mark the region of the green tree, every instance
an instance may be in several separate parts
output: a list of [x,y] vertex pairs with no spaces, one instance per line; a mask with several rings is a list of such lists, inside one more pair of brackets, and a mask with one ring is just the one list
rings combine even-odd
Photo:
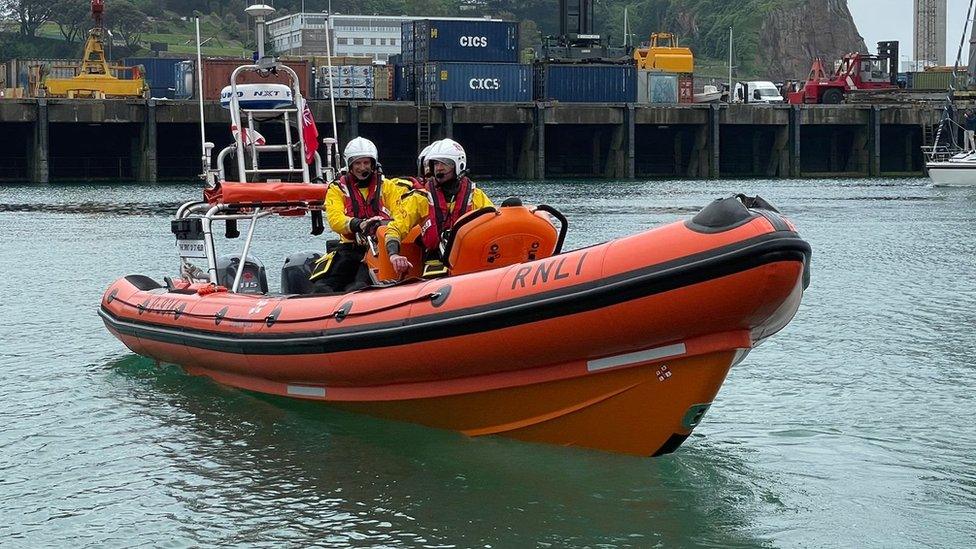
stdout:
[[146,30],[148,23],[147,15],[127,0],[118,0],[113,3],[111,12],[107,13],[108,25],[110,29],[123,39],[126,48],[131,50],[137,46],[141,37],[142,32]]
[[50,0],[0,0],[0,14],[5,18],[16,20],[19,25],[19,31],[22,36],[30,38],[36,37],[37,32],[42,25],[51,19],[55,12],[55,3]]
[[81,40],[84,37],[89,26],[93,25],[91,18],[90,5],[88,1],[84,0],[57,0],[55,3],[55,10],[52,19],[57,25],[61,34],[67,42],[73,42]]

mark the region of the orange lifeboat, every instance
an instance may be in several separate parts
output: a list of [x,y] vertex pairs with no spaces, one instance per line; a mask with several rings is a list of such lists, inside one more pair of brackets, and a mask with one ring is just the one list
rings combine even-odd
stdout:
[[[119,278],[104,293],[99,312],[109,330],[133,351],[233,387],[270,394],[317,401],[348,410],[477,435],[501,435],[522,440],[592,448],[636,455],[660,455],[674,451],[700,422],[731,367],[760,342],[783,328],[795,314],[809,279],[810,248],[789,221],[763,201],[740,196],[715,201],[691,219],[573,251],[561,251],[566,226],[549,221],[559,212],[516,204],[469,214],[459,223],[443,254],[450,276],[429,280],[411,277],[337,295],[301,295],[229,292],[210,283],[187,280],[160,282],[140,274]],[[246,208],[279,207],[282,213],[321,205],[320,186],[305,185],[285,202],[262,185],[223,183],[222,196],[209,196],[212,204],[233,195]],[[381,246],[366,257],[378,281],[393,279]]]

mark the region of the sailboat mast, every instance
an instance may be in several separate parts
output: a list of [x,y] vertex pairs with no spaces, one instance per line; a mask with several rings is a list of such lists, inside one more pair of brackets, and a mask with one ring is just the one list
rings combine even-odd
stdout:
[[731,25],[729,28],[729,50],[728,73],[728,85],[729,101],[731,102],[732,95],[733,91],[732,86],[732,74],[733,52],[732,48],[733,46],[733,28]]

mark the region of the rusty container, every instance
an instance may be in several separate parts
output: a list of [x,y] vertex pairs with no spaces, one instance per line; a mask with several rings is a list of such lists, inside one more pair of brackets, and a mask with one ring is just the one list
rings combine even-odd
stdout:
[[[219,100],[221,90],[230,84],[230,76],[237,67],[248,63],[248,60],[236,58],[203,58],[203,91],[205,100]],[[310,84],[312,80],[311,73],[311,63],[306,60],[283,61],[285,65],[295,71],[298,76],[302,95],[307,98],[312,97],[313,90]],[[272,75],[263,77],[254,72],[249,71],[239,76],[238,83],[277,83],[290,85],[290,79],[286,74]],[[195,98],[197,89],[195,85],[193,90]],[[192,77],[196,77],[195,71]]]

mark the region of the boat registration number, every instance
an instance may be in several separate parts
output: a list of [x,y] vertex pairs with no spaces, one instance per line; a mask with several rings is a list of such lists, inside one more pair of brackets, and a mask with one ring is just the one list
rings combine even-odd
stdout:
[[177,245],[178,251],[181,258],[192,259],[207,259],[205,240],[189,240],[177,239]]

